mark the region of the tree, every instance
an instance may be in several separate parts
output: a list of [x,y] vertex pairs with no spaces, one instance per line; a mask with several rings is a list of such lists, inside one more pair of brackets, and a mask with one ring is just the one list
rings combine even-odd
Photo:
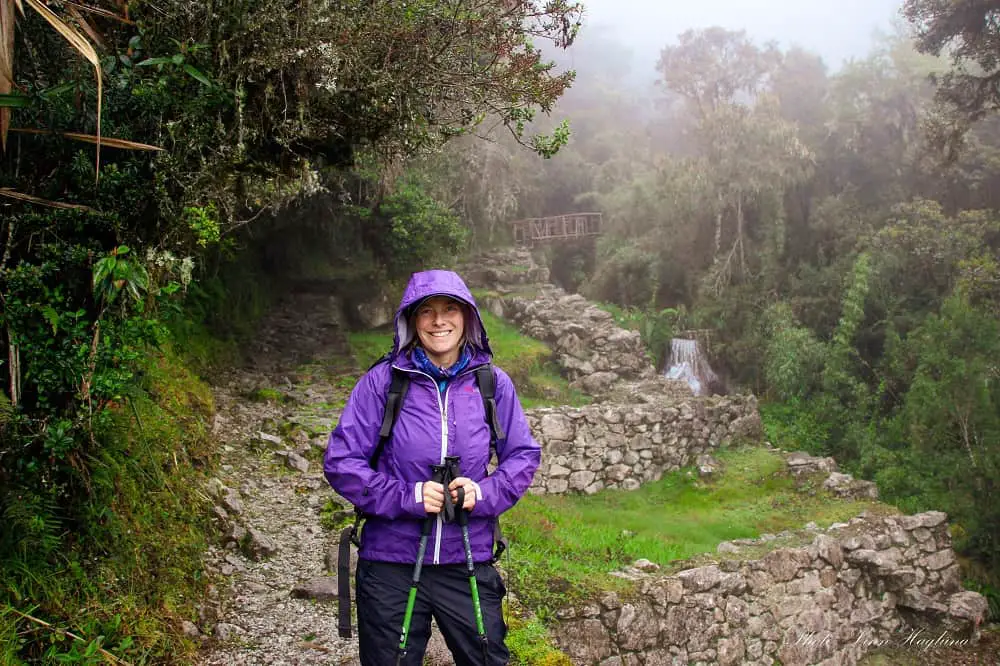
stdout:
[[920,51],[937,55],[951,55],[953,69],[939,78],[939,97],[956,109],[966,124],[1000,108],[1000,4],[993,0],[907,0],[903,8],[903,13],[916,29],[916,44]]
[[[782,56],[773,46],[757,47],[742,33],[712,28],[705,30],[684,32],[676,45],[664,48],[658,66],[664,87],[685,99],[697,118],[693,131],[697,139],[700,156],[707,162],[706,171],[715,186],[715,230],[712,274],[709,279],[713,291],[718,294],[730,282],[735,270],[742,280],[749,271],[746,247],[748,213],[756,213],[760,224],[780,254],[784,236],[781,199],[785,188],[803,179],[808,173],[812,155],[798,139],[795,126],[782,118],[772,95],[762,93]],[[732,220],[730,231],[725,229],[727,219]]]
[[744,31],[729,31],[719,27],[700,30],[688,30],[679,36],[677,45],[664,48],[657,66],[664,86],[688,100],[703,118],[722,105],[739,101],[752,102],[777,62],[779,53],[772,45],[762,49],[749,40]]

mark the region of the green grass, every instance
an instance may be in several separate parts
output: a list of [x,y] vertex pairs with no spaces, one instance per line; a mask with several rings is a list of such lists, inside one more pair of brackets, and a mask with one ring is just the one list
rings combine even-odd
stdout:
[[353,332],[348,335],[348,342],[352,353],[359,369],[366,370],[385,354],[391,350],[393,343],[393,335],[392,331],[373,330],[369,331]]
[[248,399],[254,402],[274,402],[279,403],[284,402],[285,398],[284,394],[280,391],[272,388],[261,388],[252,392],[248,397]]
[[718,456],[725,469],[713,482],[702,481],[682,470],[632,492],[608,490],[591,496],[569,495],[527,496],[505,517],[504,528],[512,540],[511,571],[519,597],[532,609],[543,614],[568,602],[588,597],[598,590],[623,585],[607,573],[643,557],[663,565],[715,551],[718,542],[802,528],[810,520],[822,526],[848,519],[870,507],[872,503],[837,501],[823,491],[801,492],[786,471],[783,457],[763,449],[746,448],[723,451]]
[[521,334],[517,328],[487,312],[482,312],[481,316],[489,335],[495,363],[510,375],[515,384],[523,407],[527,409],[536,407],[562,405],[581,406],[589,403],[591,398],[571,388],[551,361],[552,351],[545,343]]
[[571,660],[553,645],[544,624],[535,617],[526,619],[516,616],[509,618],[509,630],[505,641],[511,653],[511,666],[571,666]]
[[355,517],[354,512],[349,504],[339,502],[332,498],[328,498],[320,510],[320,524],[322,528],[334,533],[339,533],[343,528],[352,523]]

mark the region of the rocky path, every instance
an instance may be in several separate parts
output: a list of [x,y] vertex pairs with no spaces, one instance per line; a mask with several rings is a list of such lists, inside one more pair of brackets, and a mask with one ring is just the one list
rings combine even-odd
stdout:
[[334,495],[322,476],[321,457],[328,431],[338,416],[356,371],[349,356],[339,303],[329,295],[293,294],[266,318],[242,368],[232,369],[214,382],[217,414],[213,429],[222,451],[218,479],[209,484],[224,538],[207,553],[207,568],[225,582],[202,612],[202,631],[212,634],[200,664],[356,664],[356,640],[341,640],[337,633],[336,602],[329,599],[336,590],[336,576],[327,575],[325,560],[337,537],[321,525],[321,512]]

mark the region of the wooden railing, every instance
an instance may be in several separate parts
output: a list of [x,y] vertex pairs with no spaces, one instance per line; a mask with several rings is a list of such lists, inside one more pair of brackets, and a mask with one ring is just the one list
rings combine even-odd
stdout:
[[512,229],[515,245],[531,245],[535,243],[600,235],[602,223],[602,214],[598,212],[588,212],[538,218],[529,218],[510,222]]

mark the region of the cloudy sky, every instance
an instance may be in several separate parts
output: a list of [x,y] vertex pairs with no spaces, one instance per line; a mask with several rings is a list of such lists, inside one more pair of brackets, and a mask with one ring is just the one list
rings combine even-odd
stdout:
[[662,47],[675,41],[678,34],[690,28],[702,28],[716,25],[731,29],[745,29],[759,44],[774,39],[785,47],[795,44],[820,54],[831,69],[837,69],[846,57],[864,57],[868,53],[875,29],[890,32],[903,0],[581,0],[586,8],[585,26],[608,28],[615,38],[630,45],[637,66],[652,67]]

